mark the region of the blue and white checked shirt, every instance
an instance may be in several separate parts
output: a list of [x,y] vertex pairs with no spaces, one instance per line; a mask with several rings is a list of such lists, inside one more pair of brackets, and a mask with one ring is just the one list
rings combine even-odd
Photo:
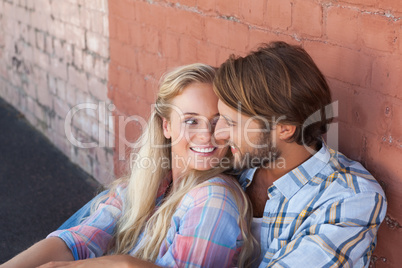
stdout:
[[[269,200],[266,202],[261,229],[261,262],[259,267],[368,267],[371,254],[375,248],[377,231],[386,214],[386,199],[383,191],[379,184],[361,164],[350,160],[342,154],[331,149],[324,144],[322,148],[312,157],[301,165],[277,180],[268,190]],[[239,180],[243,187],[250,185],[256,169],[249,169],[242,173]]]

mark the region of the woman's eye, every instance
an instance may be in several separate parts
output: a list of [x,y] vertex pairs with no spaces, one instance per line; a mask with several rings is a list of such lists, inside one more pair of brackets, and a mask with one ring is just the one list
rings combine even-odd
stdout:
[[187,124],[192,125],[197,124],[197,120],[192,118],[188,119],[187,118],[184,122]]

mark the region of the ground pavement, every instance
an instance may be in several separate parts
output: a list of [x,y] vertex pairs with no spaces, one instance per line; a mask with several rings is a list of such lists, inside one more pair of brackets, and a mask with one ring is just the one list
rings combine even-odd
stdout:
[[34,129],[20,113],[0,98],[0,240],[0,264],[4,262],[34,243],[45,237],[50,232],[58,227],[71,215],[94,196],[96,192],[100,190],[100,185],[96,183],[94,179],[77,166],[70,162],[68,158],[58,150],[39,132]]

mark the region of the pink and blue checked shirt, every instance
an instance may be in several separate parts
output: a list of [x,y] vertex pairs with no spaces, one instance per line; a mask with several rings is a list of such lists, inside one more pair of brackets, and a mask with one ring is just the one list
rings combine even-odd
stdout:
[[[186,194],[172,217],[170,228],[160,250],[155,264],[166,267],[224,267],[235,266],[243,241],[238,224],[239,213],[234,196],[227,182],[223,179],[217,177],[202,183],[200,187],[193,190]],[[118,220],[124,210],[122,203],[122,199],[125,193],[125,189],[121,188],[104,202],[100,204],[96,212],[78,226],[63,230],[53,232],[48,237],[57,236],[63,239],[73,254],[75,260],[97,257],[104,255],[111,240]],[[162,184],[156,204],[160,204],[169,183]],[[134,254],[141,245],[141,240],[144,236],[143,232],[141,237],[130,253]]]
[[[269,199],[265,206],[261,228],[261,251],[260,267],[310,267],[314,268],[331,267],[368,267],[370,258],[376,244],[376,237],[377,231],[386,214],[386,199],[383,191],[377,181],[357,162],[350,160],[343,155],[329,148],[324,143],[322,148],[314,155],[300,166],[276,180],[268,190]],[[239,180],[243,187],[247,187],[252,181],[256,169],[249,169],[242,173]]]

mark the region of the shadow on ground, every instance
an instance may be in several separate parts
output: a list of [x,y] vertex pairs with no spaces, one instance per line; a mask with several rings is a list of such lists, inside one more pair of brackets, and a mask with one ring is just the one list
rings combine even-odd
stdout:
[[34,243],[46,237],[47,234],[56,229],[70,216],[93,197],[100,188],[93,178],[77,166],[70,162],[68,158],[58,150],[40,133],[33,128],[20,113],[0,98],[0,234],[0,264],[11,258]]

